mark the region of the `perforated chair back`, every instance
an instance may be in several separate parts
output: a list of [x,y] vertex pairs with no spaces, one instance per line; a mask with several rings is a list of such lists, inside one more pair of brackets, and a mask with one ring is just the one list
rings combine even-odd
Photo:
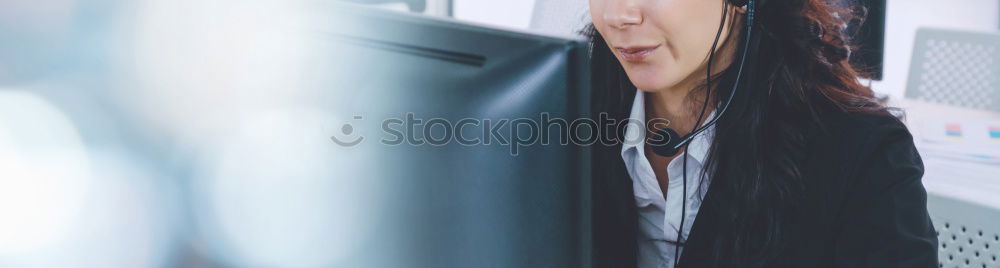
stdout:
[[938,195],[928,194],[928,208],[938,234],[940,267],[957,267],[990,268],[1000,267],[1000,208],[987,206]]
[[923,28],[918,30],[915,41],[906,92],[908,98],[974,109],[1000,112],[1000,34],[968,32]]

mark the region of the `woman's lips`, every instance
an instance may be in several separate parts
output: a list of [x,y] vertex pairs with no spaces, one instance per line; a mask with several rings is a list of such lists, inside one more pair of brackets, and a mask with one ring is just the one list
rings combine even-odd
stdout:
[[627,61],[632,62],[640,62],[644,60],[651,54],[657,50],[661,45],[657,45],[655,46],[641,46],[623,47],[619,47],[618,50],[622,58]]

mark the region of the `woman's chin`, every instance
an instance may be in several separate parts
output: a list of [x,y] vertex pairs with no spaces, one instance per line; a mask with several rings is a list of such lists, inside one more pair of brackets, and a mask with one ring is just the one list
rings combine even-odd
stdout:
[[656,77],[659,79],[630,79],[633,85],[634,85],[639,89],[645,92],[654,92],[669,87],[670,84],[669,81],[664,81],[663,77]]
[[646,68],[647,70],[640,69],[626,70],[628,76],[633,85],[642,90],[647,92],[651,92],[670,87],[670,85],[674,84],[670,74],[661,70],[653,70],[657,68]]

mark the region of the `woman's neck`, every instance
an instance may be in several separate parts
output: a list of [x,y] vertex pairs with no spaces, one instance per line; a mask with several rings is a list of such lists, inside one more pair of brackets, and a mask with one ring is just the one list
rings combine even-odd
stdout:
[[[682,136],[688,134],[695,125],[700,112],[704,100],[704,96],[692,96],[690,90],[686,91],[675,91],[665,90],[647,93],[645,100],[646,112],[646,117],[651,119],[655,118],[668,120],[666,121],[670,123],[666,126],[672,129]],[[714,105],[709,104],[706,108],[705,118],[713,111]],[[657,131],[652,126],[648,126],[649,131]]]
[[[647,93],[645,100],[646,114],[647,119],[664,119],[671,123],[667,126],[682,136],[688,134],[698,124],[704,123],[715,108],[713,104],[714,96],[708,96],[704,95],[705,85],[705,74],[701,72],[696,72],[673,87]],[[731,61],[730,57],[718,57],[713,67],[713,73],[718,75]],[[703,106],[706,108],[701,122],[697,122]],[[730,49],[721,49],[720,54],[728,54]],[[708,67],[703,65],[699,70],[704,70]],[[646,127],[651,131],[656,131],[657,129]],[[716,90],[712,90],[713,95]],[[704,104],[707,100],[708,105]]]
[[[709,64],[707,57],[705,62],[694,72],[674,86],[646,93],[645,104],[646,109],[645,113],[647,119],[664,119],[671,123],[667,126],[681,135],[687,135],[695,126],[709,120],[708,115],[714,111],[715,107],[712,103],[716,96],[705,96],[703,91],[694,92],[699,89],[706,90],[705,85],[706,72],[704,72]],[[718,46],[712,67],[712,75],[719,74],[732,64],[736,50],[736,38],[728,37]],[[696,122],[701,114],[702,108],[706,101],[709,102],[705,109],[704,115],[700,122]],[[647,126],[649,132],[658,130]],[[713,83],[710,87],[716,87]],[[713,95],[716,90],[712,90]]]

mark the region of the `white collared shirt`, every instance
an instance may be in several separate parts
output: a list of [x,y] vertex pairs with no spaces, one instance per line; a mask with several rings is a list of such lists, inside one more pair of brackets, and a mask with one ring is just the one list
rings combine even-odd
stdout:
[[[679,154],[665,167],[654,168],[667,168],[669,179],[666,200],[657,181],[654,171],[645,154],[645,104],[643,91],[636,93],[629,121],[642,123],[629,123],[627,129],[621,155],[633,183],[634,195],[639,214],[638,247],[638,268],[669,268],[674,266],[674,244],[667,241],[677,241],[677,230],[680,225],[680,218],[683,195],[683,179],[682,168],[684,154]],[[686,239],[692,227],[704,196],[707,191],[709,177],[704,178],[706,185],[702,188],[702,167],[714,134],[714,125],[693,139],[687,147],[688,152],[687,183],[687,208],[684,223],[683,237]],[[706,118],[712,119],[714,112]]]

